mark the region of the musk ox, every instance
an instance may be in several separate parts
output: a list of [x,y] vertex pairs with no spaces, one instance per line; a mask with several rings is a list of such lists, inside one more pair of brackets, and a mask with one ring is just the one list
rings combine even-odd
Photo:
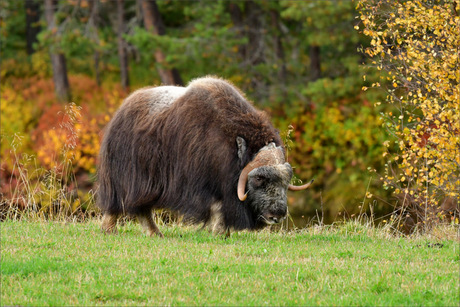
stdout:
[[205,77],[192,81],[187,87],[165,86],[145,88],[136,91],[127,97],[107,127],[100,150],[98,172],[99,187],[97,198],[98,205],[103,212],[102,229],[107,232],[115,232],[117,218],[123,214],[136,215],[148,235],[163,236],[152,218],[152,209],[163,208],[178,212],[193,221],[205,224],[215,223],[220,231],[229,233],[230,230],[255,229],[282,221],[287,215],[287,189],[298,190],[307,188],[311,182],[302,186],[289,185],[293,172],[290,164],[285,161],[285,153],[281,138],[265,113],[256,109],[235,86],[224,80],[212,77]]

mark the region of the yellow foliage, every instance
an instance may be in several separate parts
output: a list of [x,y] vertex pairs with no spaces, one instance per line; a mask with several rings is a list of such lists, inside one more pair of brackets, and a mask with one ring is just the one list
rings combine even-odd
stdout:
[[361,0],[358,4],[363,33],[371,38],[371,46],[365,49],[365,53],[375,60],[377,67],[387,71],[387,75],[380,78],[389,81],[387,102],[394,105],[400,113],[399,117],[388,112],[386,115],[388,127],[399,142],[399,152],[391,154],[398,165],[395,169],[389,162],[384,180],[397,191],[411,190],[412,200],[422,205],[440,206],[442,200],[453,197],[457,205],[460,198],[460,187],[459,183],[460,169],[460,68],[459,60],[460,32],[460,1],[385,1]]
[[[14,150],[18,152],[31,153],[28,149],[30,146],[30,137],[27,133],[33,120],[38,115],[33,103],[33,102],[24,100],[20,93],[17,93],[13,88],[6,86],[2,86],[1,91],[1,97],[0,110],[1,114],[0,118],[1,136],[1,160],[2,166],[12,170],[14,162],[14,158],[11,152],[14,146]],[[15,137],[20,138],[20,142],[14,140]]]

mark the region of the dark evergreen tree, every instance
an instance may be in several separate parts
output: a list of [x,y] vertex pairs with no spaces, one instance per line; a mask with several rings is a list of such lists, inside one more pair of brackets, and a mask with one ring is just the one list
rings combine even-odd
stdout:
[[[158,6],[155,0],[142,0],[142,5],[144,16],[144,24],[146,29],[154,34],[158,36],[162,36],[166,34],[165,27],[161,15],[159,11]],[[156,60],[158,64],[157,69],[163,84],[178,85],[183,85],[182,79],[177,69],[173,68],[169,69],[165,67],[166,61],[164,52],[160,48],[156,48],[154,52]]]

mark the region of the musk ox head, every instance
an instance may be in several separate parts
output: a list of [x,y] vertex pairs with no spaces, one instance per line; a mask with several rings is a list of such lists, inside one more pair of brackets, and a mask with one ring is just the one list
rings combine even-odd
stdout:
[[[260,149],[254,158],[242,171],[239,178],[237,190],[238,197],[243,204],[251,207],[252,211],[256,214],[258,223],[271,224],[279,223],[287,217],[287,189],[298,191],[309,187],[312,181],[302,186],[295,186],[290,184],[293,173],[291,165],[285,161],[283,148],[271,143]],[[238,154],[241,159],[245,150],[245,140],[239,137],[237,138]]]

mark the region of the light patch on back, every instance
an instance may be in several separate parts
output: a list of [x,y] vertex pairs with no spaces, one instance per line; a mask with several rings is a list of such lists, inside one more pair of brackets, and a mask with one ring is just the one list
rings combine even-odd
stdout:
[[246,100],[246,99],[243,93],[229,81],[217,77],[209,76],[205,76],[207,77],[198,78],[193,80],[189,83],[188,88],[192,87],[196,87],[203,88],[209,91],[218,93],[219,91],[220,93],[220,88],[231,88],[235,95],[239,95],[241,100]]
[[149,109],[151,113],[157,113],[166,108],[169,107],[179,98],[186,92],[186,88],[182,87],[174,86],[158,86],[160,87],[150,88],[145,90],[145,94],[150,95]]

